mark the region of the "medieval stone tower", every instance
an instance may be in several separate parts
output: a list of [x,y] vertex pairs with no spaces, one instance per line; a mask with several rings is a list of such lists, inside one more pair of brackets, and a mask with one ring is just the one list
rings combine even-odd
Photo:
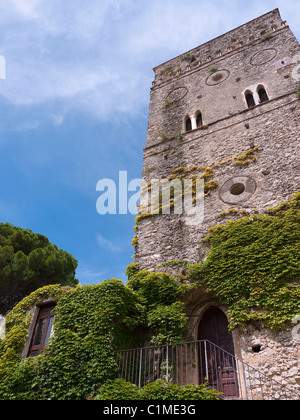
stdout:
[[[190,226],[185,223],[183,215],[171,214],[138,218],[135,260],[140,269],[178,273],[178,266],[173,267],[164,264],[176,260],[185,260],[196,264],[203,251],[200,241],[211,227],[242,216],[262,213],[265,209],[290,199],[300,188],[299,133],[300,105],[299,100],[299,77],[296,57],[300,55],[300,46],[286,22],[281,19],[280,10],[276,9],[260,17],[154,68],[155,78],[151,91],[148,130],[144,158],[143,178],[147,183],[154,179],[172,179],[177,175],[202,177],[205,181],[205,216],[202,225]],[[289,331],[278,333],[253,327],[233,332],[234,353],[268,373],[272,368],[276,370],[277,378],[285,378],[287,384],[298,388],[299,377],[297,348]],[[192,296],[190,338],[197,339],[199,320],[209,306],[209,298],[200,291]],[[265,347],[271,351],[261,355],[258,350]],[[271,350],[276,346],[276,354]]]

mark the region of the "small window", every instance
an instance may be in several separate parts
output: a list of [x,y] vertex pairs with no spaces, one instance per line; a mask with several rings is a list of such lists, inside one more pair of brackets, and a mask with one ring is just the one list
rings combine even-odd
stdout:
[[260,103],[268,102],[269,98],[265,89],[263,86],[259,86],[261,87],[258,87],[258,93],[260,101]]
[[201,112],[198,112],[196,118],[196,123],[198,129],[200,127],[203,126],[203,121]]
[[249,91],[245,93],[246,100],[247,102],[248,108],[254,107],[256,105],[255,102],[252,92]]
[[187,132],[192,130],[192,123],[191,118],[187,117],[185,125],[186,125],[186,130]]
[[54,315],[53,310],[55,306],[54,302],[46,305],[41,306],[39,312],[33,334],[30,347],[28,353],[28,357],[33,357],[39,355],[41,351],[45,346],[48,342],[52,332],[53,325],[54,319]]

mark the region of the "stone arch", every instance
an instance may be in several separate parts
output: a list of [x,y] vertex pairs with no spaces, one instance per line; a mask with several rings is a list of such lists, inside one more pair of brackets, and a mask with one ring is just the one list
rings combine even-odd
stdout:
[[203,119],[202,114],[200,110],[198,110],[195,115],[196,123],[197,128],[201,128],[199,127],[203,126]]
[[263,103],[269,101],[269,97],[265,88],[263,85],[259,85],[257,88],[257,95],[258,93],[260,103]]
[[190,116],[187,115],[185,118],[185,131],[187,132],[192,131],[192,118],[191,120]]
[[249,90],[246,90],[245,93],[245,98],[249,109],[250,108],[251,108],[255,106],[256,105],[254,97],[253,92]]

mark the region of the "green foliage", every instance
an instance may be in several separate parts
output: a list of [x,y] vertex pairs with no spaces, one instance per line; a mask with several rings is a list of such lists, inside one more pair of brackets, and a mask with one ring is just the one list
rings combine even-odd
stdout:
[[97,395],[94,399],[97,400],[138,400],[140,396],[140,388],[136,385],[121,379],[117,379],[113,380],[109,380],[99,389],[99,393]]
[[153,335],[150,339],[151,343],[157,345],[168,343],[174,343],[179,341],[187,327],[188,321],[184,306],[180,299],[182,288],[181,284],[171,276],[165,273],[150,272],[145,270],[139,272],[136,265],[132,263],[127,268],[128,281],[127,285],[137,293],[145,304],[145,317],[144,326],[150,329]]
[[[183,304],[177,301],[180,284],[167,274],[153,273],[146,271],[139,272],[135,264],[130,264],[127,270],[130,279],[127,287],[118,279],[107,280],[99,285],[70,288],[63,288],[58,285],[46,286],[37,290],[17,304],[6,318],[6,338],[0,341],[0,399],[81,399],[97,394],[99,387],[108,380],[116,377],[118,369],[115,358],[114,350],[141,346],[144,339],[152,339],[152,343],[159,344],[178,341],[188,323]],[[28,337],[28,329],[31,323],[34,305],[50,297],[56,302],[55,313],[54,334],[40,356],[33,358],[21,360],[21,355]],[[147,338],[140,335],[140,331],[148,332]]]
[[22,299],[22,298],[38,288],[48,284],[58,283],[65,285],[75,286],[78,282],[74,277],[77,265],[77,261],[69,254],[53,245],[49,241],[44,235],[36,234],[31,231],[15,227],[7,223],[8,224],[0,224],[0,288],[1,292],[0,313],[4,314],[9,311],[13,305]]
[[[139,297],[119,280],[113,279],[94,286],[85,286],[67,290],[58,286],[47,286],[36,291],[19,303],[6,317],[6,340],[0,340],[0,399],[82,399],[89,395],[95,395],[100,385],[116,376],[118,369],[115,358],[114,350],[132,345],[129,338],[135,336],[134,330],[139,325],[143,310]],[[55,332],[43,354],[38,357],[22,360],[20,356],[28,336],[28,330],[31,320],[28,312],[36,302],[41,301],[51,296],[57,303],[55,310]]]
[[113,381],[109,381],[101,388],[99,393],[95,398],[95,400],[186,400],[184,401],[193,400],[220,400],[220,394],[205,385],[187,385],[181,387],[178,385],[161,381],[156,381],[148,384],[141,388],[139,388],[134,384],[118,379]]
[[[99,285],[68,288],[56,284],[40,288],[22,300],[6,317],[6,338],[0,340],[0,399],[81,399],[97,395],[96,399],[142,399],[217,399],[217,394],[203,386],[189,386],[183,387],[158,381],[147,385],[142,390],[123,381],[114,381],[118,370],[114,350],[141,346],[145,338],[156,344],[173,343],[180,340],[188,324],[188,320],[182,300],[182,295],[189,290],[205,285],[207,291],[212,292],[220,302],[227,307],[231,328],[253,321],[263,321],[267,327],[280,328],[300,312],[300,192],[290,201],[266,210],[266,214],[242,218],[211,229],[205,239],[210,248],[210,253],[203,263],[191,265],[185,261],[169,262],[176,265],[184,264],[190,272],[191,284],[177,280],[167,274],[139,270],[134,262],[127,267],[128,282],[127,287],[118,279],[107,280]],[[55,309],[55,333],[40,356],[22,360],[21,355],[28,337],[28,329],[32,320],[32,307],[50,297],[57,302]],[[13,248],[14,256],[22,249],[30,254],[34,251],[29,240],[33,234],[28,233],[28,241],[21,235],[16,235],[15,240],[7,239],[10,235],[0,235],[2,251],[0,261],[4,267]],[[40,235],[33,242],[40,241],[40,250],[44,250],[41,244],[48,244],[48,240]],[[15,259],[27,267],[21,252]],[[33,261],[40,251],[33,254]],[[36,265],[41,259],[36,257]]]
[[171,106],[173,102],[172,102],[168,100],[163,104],[162,108],[165,109],[166,109]]
[[261,43],[271,39],[273,38],[273,34],[272,33],[268,33],[264,35],[260,38],[260,41]]
[[259,320],[264,321],[266,326],[272,328],[281,328],[287,322],[300,313],[300,291],[299,287],[300,269],[300,192],[290,202],[286,202],[274,209],[267,209],[268,215],[257,215],[240,219],[211,229],[208,235],[205,239],[211,247],[209,255],[205,262],[192,266],[190,272],[191,278],[196,282],[206,285],[207,291],[214,292],[221,303],[228,307],[231,328],[253,321]]
[[174,343],[179,342],[188,326],[188,320],[183,303],[180,302],[176,302],[168,306],[159,305],[153,310],[148,313],[148,327],[158,332],[151,340],[151,344],[155,345],[159,345],[166,342],[170,343]]
[[179,282],[169,275],[164,273],[148,272],[150,271],[145,270],[138,272],[134,271],[134,268],[130,267],[127,271],[128,275],[128,281],[127,285],[135,291],[147,302],[147,306],[150,307],[156,306],[160,304],[169,305],[176,302],[178,296]]

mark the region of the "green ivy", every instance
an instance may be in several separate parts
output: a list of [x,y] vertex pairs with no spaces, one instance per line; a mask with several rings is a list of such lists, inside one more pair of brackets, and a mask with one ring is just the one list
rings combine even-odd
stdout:
[[210,388],[206,385],[189,385],[181,386],[163,381],[156,381],[148,384],[141,388],[140,388],[133,384],[123,380],[117,379],[118,380],[108,381],[104,386],[100,388],[99,393],[95,398],[95,400],[175,400],[173,401],[182,400],[188,401],[191,400],[219,400],[221,394]]
[[[177,341],[181,336],[187,324],[187,320],[183,304],[177,301],[180,284],[167,274],[153,273],[146,271],[138,272],[135,265],[130,265],[127,270],[130,278],[127,287],[118,279],[107,280],[99,285],[68,288],[57,285],[43,287],[22,300],[6,317],[6,338],[0,341],[0,399],[81,399],[97,394],[99,387],[108,380],[116,378],[118,370],[114,351],[121,349],[142,346],[144,341],[151,339],[153,343],[160,344]],[[28,331],[32,318],[34,305],[50,297],[56,302],[55,313],[54,334],[49,343],[40,356],[22,360],[21,355],[28,337]]]
[[[18,304],[6,318],[6,340],[0,340],[0,399],[81,399],[87,396],[96,394],[99,386],[110,378],[114,378],[118,370],[114,353],[116,349],[123,348],[131,345],[135,336],[134,331],[140,324],[144,308],[138,295],[125,286],[120,280],[113,279],[94,286],[85,286],[66,290],[58,286],[49,286],[38,290]],[[28,329],[33,314],[27,314],[34,304],[50,297],[54,298],[57,303],[55,310],[55,332],[43,354],[37,357],[21,360],[21,354],[28,337]]]
[[151,272],[144,270],[139,272],[136,264],[132,263],[127,268],[128,281],[127,285],[137,293],[145,304],[146,309],[145,314],[144,326],[150,330],[152,334],[150,338],[151,344],[159,345],[167,343],[176,343],[182,338],[184,333],[188,326],[188,319],[183,302],[181,302],[182,290],[182,286],[180,282],[168,274],[164,273]]
[[293,317],[300,314],[300,291],[299,287],[300,271],[300,192],[291,201],[286,202],[275,208],[266,210],[267,215],[256,215],[239,219],[211,229],[204,241],[208,243],[210,252],[205,262],[190,266],[190,278],[198,284],[205,284],[207,292],[213,292],[221,303],[227,306],[231,330],[239,325],[244,325],[248,322],[260,320],[265,322],[266,326],[274,329],[283,327],[286,322],[291,321]]
[[[132,263],[127,268],[128,282],[126,287],[121,280],[111,279],[97,285],[71,288],[53,285],[40,288],[21,301],[6,317],[6,338],[0,340],[0,399],[80,399],[104,395],[104,391],[99,395],[99,388],[116,378],[118,369],[115,358],[115,350],[139,346],[146,340],[156,344],[174,343],[181,340],[188,325],[188,321],[182,296],[190,290],[204,286],[208,292],[213,292],[219,302],[227,307],[231,328],[254,321],[263,321],[268,328],[280,328],[300,312],[300,192],[292,200],[272,209],[267,209],[266,214],[242,218],[211,229],[204,241],[211,248],[205,262],[187,266],[190,282],[176,279],[168,274],[139,270],[136,264]],[[34,305],[50,297],[58,303],[55,309],[55,332],[41,356],[22,360],[21,355],[28,337],[28,329],[31,324]],[[173,385],[156,382],[143,388],[143,398],[180,399],[180,395],[190,399],[198,389],[186,388],[186,392]]]

